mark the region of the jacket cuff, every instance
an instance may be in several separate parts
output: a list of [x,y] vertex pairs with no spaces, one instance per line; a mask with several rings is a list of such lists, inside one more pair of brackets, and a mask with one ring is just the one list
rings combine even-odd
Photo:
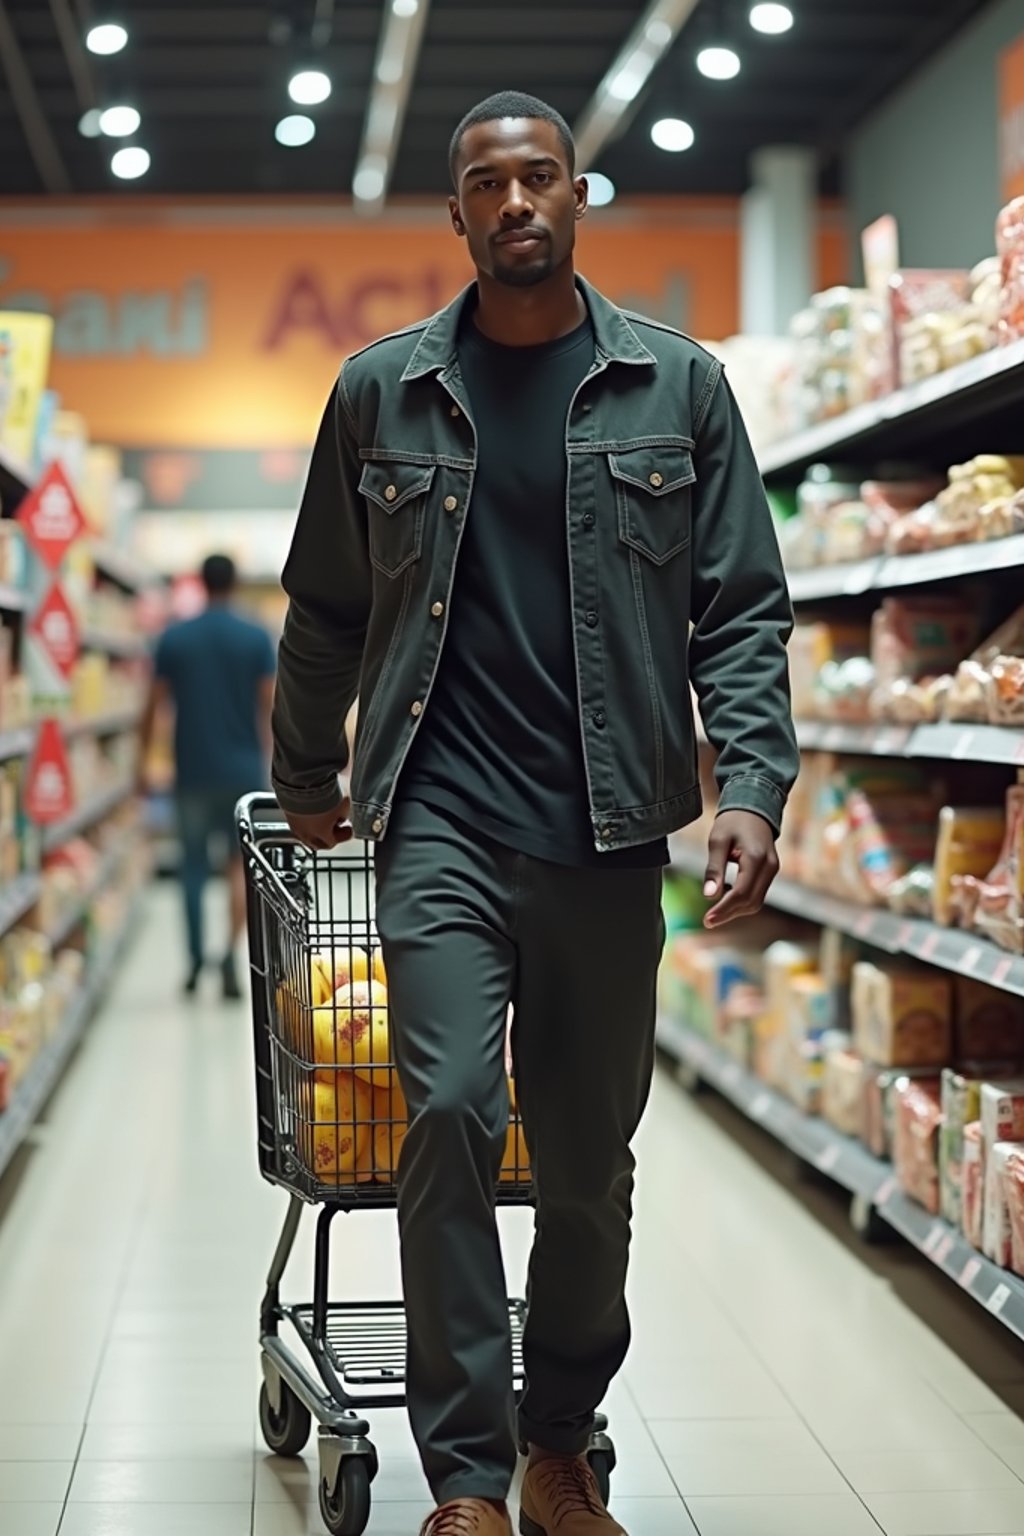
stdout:
[[782,790],[768,780],[757,775],[744,775],[729,779],[723,787],[718,808],[718,813],[730,810],[744,810],[757,814],[769,823],[777,835],[781,832],[782,817],[786,801],[786,797]]
[[272,785],[280,807],[285,812],[300,815],[317,815],[336,809],[343,798],[343,792],[337,775],[322,784],[306,788],[287,783],[272,774]]

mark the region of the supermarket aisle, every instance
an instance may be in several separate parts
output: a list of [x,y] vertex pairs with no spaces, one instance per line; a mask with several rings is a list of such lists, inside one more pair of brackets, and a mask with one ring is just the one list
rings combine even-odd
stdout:
[[[255,1171],[248,1015],[177,1003],[179,954],[170,891],[150,897],[141,940],[23,1165],[0,1191],[0,1532],[14,1536],[298,1536],[319,1530],[313,1461],[280,1464],[265,1455],[256,1435],[256,1316],[261,1277],[282,1212],[282,1196],[261,1184]],[[878,1536],[1024,1536],[1024,1425],[900,1302],[888,1282],[840,1244],[710,1118],[662,1080],[645,1133],[633,1291],[637,1340],[627,1376],[609,1406],[620,1454],[614,1505],[633,1536]],[[375,1421],[383,1465],[371,1529],[375,1536],[414,1536],[424,1509],[423,1488],[402,1421],[385,1415]],[[391,1217],[360,1217],[341,1233],[351,1239],[349,1262],[336,1265],[338,1294],[395,1294],[398,1281]],[[512,1283],[520,1272],[526,1227],[521,1215],[509,1227]],[[1024,1364],[1005,1342],[1003,1380],[1024,1379]],[[307,1241],[292,1278],[297,1293],[308,1287]]]

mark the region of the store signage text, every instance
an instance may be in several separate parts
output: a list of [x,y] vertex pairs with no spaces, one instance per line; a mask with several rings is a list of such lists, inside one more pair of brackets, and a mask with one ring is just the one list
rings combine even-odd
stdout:
[[[54,352],[66,358],[134,357],[145,353],[159,357],[195,357],[207,351],[209,332],[209,296],[206,282],[198,277],[185,281],[178,290],[158,289],[151,291],[128,289],[114,296],[85,288],[57,296],[38,289],[0,289],[0,308],[54,315]],[[11,266],[0,254],[0,284]]]

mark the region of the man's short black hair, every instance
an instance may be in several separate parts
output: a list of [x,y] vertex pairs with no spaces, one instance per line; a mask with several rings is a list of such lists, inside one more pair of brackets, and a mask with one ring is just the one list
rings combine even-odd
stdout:
[[234,562],[229,556],[221,554],[210,555],[204,562],[201,571],[202,580],[209,597],[224,596],[233,591],[237,584],[237,570]]
[[465,115],[454,132],[450,145],[449,164],[453,183],[457,185],[456,165],[464,134],[473,126],[508,118],[523,119],[538,119],[553,124],[558,133],[571,175],[575,173],[576,150],[572,133],[564,117],[555,109],[537,97],[517,91],[503,91],[486,98]]

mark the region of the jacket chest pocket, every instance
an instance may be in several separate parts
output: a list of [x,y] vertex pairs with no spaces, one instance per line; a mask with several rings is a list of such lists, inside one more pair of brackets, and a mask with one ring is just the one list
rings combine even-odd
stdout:
[[370,559],[377,568],[390,577],[396,577],[421,557],[427,497],[436,472],[436,466],[407,463],[392,460],[366,462],[358,488],[368,503],[368,534]]
[[691,449],[680,446],[662,446],[632,449],[609,453],[608,460],[616,491],[620,538],[623,543],[657,565],[664,565],[685,549],[690,542],[692,487],[696,479]]

